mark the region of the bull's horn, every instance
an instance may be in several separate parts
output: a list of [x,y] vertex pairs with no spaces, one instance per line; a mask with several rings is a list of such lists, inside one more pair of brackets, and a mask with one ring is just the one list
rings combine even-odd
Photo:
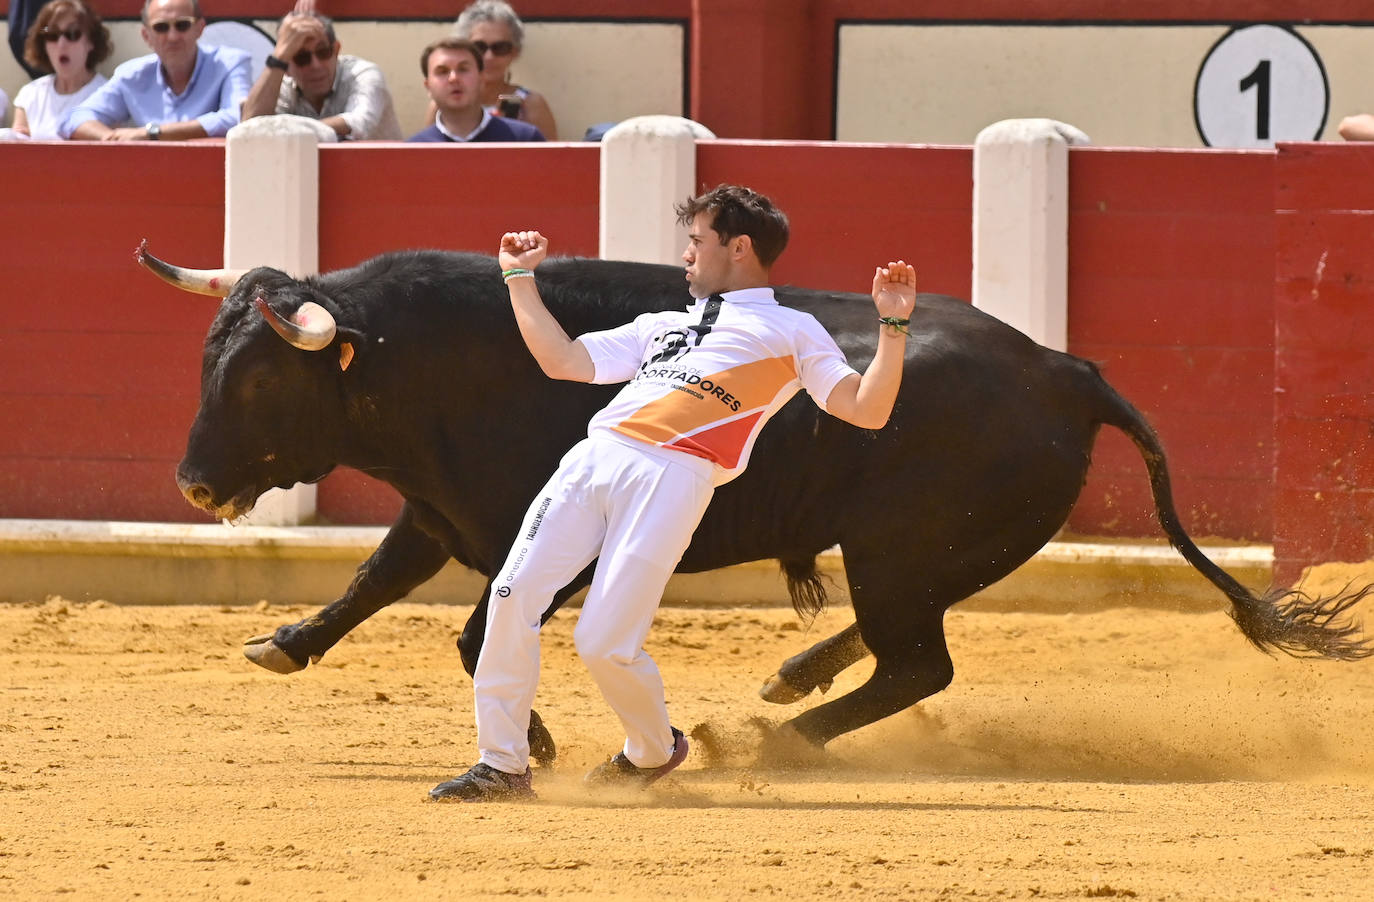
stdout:
[[135,258],[138,263],[169,284],[187,291],[217,297],[227,297],[237,281],[248,271],[227,269],[213,270],[197,270],[187,269],[169,264],[150,254],[146,249],[147,242],[145,238],[136,250]]
[[283,317],[273,309],[261,294],[254,298],[253,304],[272,328],[285,340],[293,346],[303,350],[316,351],[326,348],[333,340],[337,329],[335,320],[328,310],[313,302],[305,302],[294,314],[290,320]]

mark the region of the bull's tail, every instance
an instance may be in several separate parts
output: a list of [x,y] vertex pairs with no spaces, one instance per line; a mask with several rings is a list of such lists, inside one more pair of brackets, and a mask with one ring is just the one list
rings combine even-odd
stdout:
[[803,622],[808,624],[825,609],[828,598],[824,577],[817,571],[815,555],[813,555],[783,558],[779,560],[794,610]]
[[1340,660],[1357,660],[1374,656],[1374,643],[1364,638],[1359,624],[1350,617],[1350,609],[1374,591],[1374,585],[1326,596],[1313,596],[1296,589],[1272,589],[1259,597],[1252,593],[1203,554],[1184,530],[1175,508],[1165,454],[1156,433],[1140,413],[1104,381],[1099,379],[1107,403],[1101,420],[1124,431],[1139,449],[1147,468],[1158,519],[1172,546],[1198,571],[1225,594],[1232,604],[1230,615],[1251,644],[1269,654],[1277,650],[1296,657],[1322,657]]

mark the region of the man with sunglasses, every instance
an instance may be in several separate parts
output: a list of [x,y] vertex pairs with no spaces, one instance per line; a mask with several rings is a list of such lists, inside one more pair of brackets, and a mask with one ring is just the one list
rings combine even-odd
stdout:
[[341,55],[331,19],[315,12],[290,12],[280,22],[276,45],[243,105],[243,120],[273,114],[292,114],[319,120],[334,130],[341,140],[402,140],[403,135],[383,73],[377,65],[357,57]]
[[154,53],[122,63],[107,83],[67,115],[58,132],[65,138],[88,140],[187,140],[206,137],[222,137],[240,121],[240,111],[251,84],[251,57],[244,51],[198,43],[206,25],[198,0],[144,0],[141,35]]

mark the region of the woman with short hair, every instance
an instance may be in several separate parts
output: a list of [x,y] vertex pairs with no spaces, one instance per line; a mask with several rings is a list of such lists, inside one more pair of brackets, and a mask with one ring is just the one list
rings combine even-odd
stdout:
[[484,53],[481,83],[481,104],[492,114],[523,120],[536,126],[548,141],[557,140],[556,122],[546,99],[538,92],[511,82],[510,67],[523,50],[524,25],[510,4],[501,0],[476,0],[462,11],[454,26],[454,35],[471,41]]

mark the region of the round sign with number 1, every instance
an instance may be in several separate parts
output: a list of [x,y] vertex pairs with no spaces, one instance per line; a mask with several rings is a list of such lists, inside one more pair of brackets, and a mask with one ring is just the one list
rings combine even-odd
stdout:
[[1276,141],[1308,141],[1320,139],[1329,111],[1329,87],[1322,62],[1313,47],[1292,29],[1270,25],[1254,25],[1232,29],[1210,49],[1199,70],[1194,89],[1194,113],[1198,131],[1205,145],[1214,147],[1271,148]]

